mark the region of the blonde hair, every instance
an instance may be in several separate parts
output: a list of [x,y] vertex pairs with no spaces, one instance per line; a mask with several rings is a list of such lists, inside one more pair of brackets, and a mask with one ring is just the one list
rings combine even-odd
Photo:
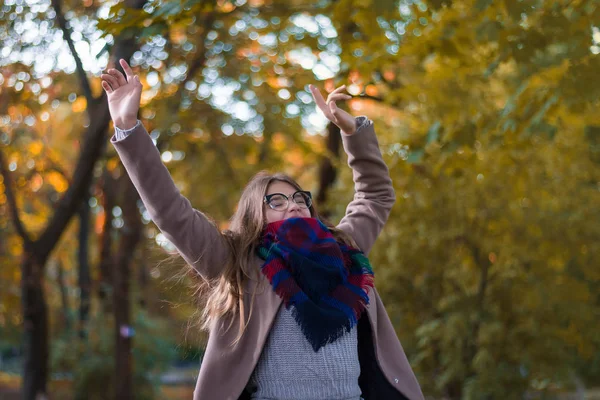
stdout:
[[[238,313],[238,334],[232,345],[240,340],[251,317],[251,312],[256,292],[257,286],[253,289],[250,305],[245,304],[244,291],[246,282],[254,278],[258,284],[258,278],[260,271],[255,262],[255,253],[261,237],[262,232],[266,224],[265,210],[263,200],[269,186],[274,181],[286,182],[298,190],[302,190],[299,184],[289,176],[281,173],[272,174],[262,170],[250,180],[243,191],[236,210],[230,220],[229,229],[222,232],[230,248],[231,256],[218,277],[212,280],[196,279],[195,284],[196,299],[200,302],[199,325],[204,330],[209,330],[213,324],[229,319],[229,324],[226,329],[230,329]],[[330,229],[336,240],[355,247],[357,246],[350,237],[319,216],[313,203],[309,209],[312,218],[318,218]],[[248,319],[245,318],[247,306],[249,311]]]

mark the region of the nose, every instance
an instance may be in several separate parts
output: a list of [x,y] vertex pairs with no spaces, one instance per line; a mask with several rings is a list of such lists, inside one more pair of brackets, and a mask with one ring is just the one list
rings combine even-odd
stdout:
[[288,213],[296,212],[300,212],[301,211],[301,207],[293,201],[291,199],[290,202],[288,209]]

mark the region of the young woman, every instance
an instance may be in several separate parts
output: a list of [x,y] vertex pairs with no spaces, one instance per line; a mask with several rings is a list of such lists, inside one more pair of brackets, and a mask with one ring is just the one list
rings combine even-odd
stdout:
[[365,400],[422,399],[423,395],[373,283],[373,273],[366,257],[387,219],[395,197],[387,167],[383,161],[371,121],[364,117],[354,118],[336,106],[336,102],[352,98],[339,87],[325,100],[317,88],[310,87],[317,105],[330,121],[339,126],[355,183],[355,196],[348,206],[345,216],[337,226],[327,226],[320,220],[309,192],[304,191],[294,180],[282,174],[259,173],[246,185],[227,231],[221,232],[177,190],[151,139],[137,118],[142,85],[127,63],[120,59],[125,75],[112,68],[102,75],[102,86],[107,93],[110,111],[116,130],[111,140],[154,222],[204,282],[199,291],[204,301],[203,322],[209,336],[193,399],[220,400],[230,399]]

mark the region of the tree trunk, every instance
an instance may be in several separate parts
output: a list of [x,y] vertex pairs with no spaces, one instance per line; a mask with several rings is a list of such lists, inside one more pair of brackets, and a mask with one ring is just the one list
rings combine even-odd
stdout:
[[113,261],[112,252],[112,228],[113,218],[112,211],[116,204],[114,189],[116,182],[112,177],[110,172],[105,168],[100,185],[102,189],[102,204],[104,211],[104,218],[100,240],[100,255],[99,266],[98,295],[102,305],[107,312],[112,312],[111,301],[109,297],[109,292],[112,286],[113,281],[111,267]]
[[[319,187],[316,199],[318,205],[325,206],[329,189],[331,188],[337,176],[337,172],[329,156],[327,155],[322,158],[319,169]],[[337,158],[339,158],[341,142],[341,133],[339,127],[330,122],[327,127],[326,150],[332,155]],[[323,208],[318,211],[323,217],[328,218],[331,213],[329,209]]]
[[90,196],[86,196],[83,201],[79,213],[79,218],[80,222],[79,233],[78,266],[79,266],[78,277],[78,284],[80,291],[79,320],[79,338],[84,339],[87,337],[86,330],[90,304],[90,297],[91,281],[89,263],[89,254],[88,249],[90,221],[90,208],[88,202]]
[[[81,149],[70,185],[55,207],[55,211],[37,240],[33,240],[26,230],[20,218],[15,196],[13,192],[11,175],[6,167],[3,155],[0,150],[0,172],[5,181],[6,193],[11,219],[16,231],[24,242],[24,252],[22,264],[22,300],[24,331],[24,351],[25,355],[23,375],[23,399],[28,400],[38,400],[46,397],[48,370],[48,326],[47,307],[43,289],[43,276],[47,259],[56,246],[71,219],[77,212],[90,187],[93,177],[93,171],[96,163],[105,149],[107,140],[106,133],[110,119],[107,101],[104,92],[100,98],[93,98],[87,76],[78,55],[75,51],[70,29],[62,11],[62,4],[60,0],[53,0],[52,5],[55,12],[57,24],[63,32],[63,36],[70,48],[76,65],[76,69],[80,82],[80,88],[87,100],[87,110],[89,125],[84,134]],[[134,37],[128,39],[118,38],[115,47],[115,59],[130,59],[136,49]],[[138,9],[142,8],[147,0],[125,0],[126,6]]]
[[[106,133],[110,119],[107,102],[104,96],[87,105],[90,124],[84,135],[82,149],[69,187],[55,208],[55,211],[40,237],[34,242],[34,246],[25,246],[26,249],[35,249],[35,252],[25,250],[26,260],[23,265],[22,284],[25,356],[23,376],[23,400],[38,400],[47,396],[47,390],[49,342],[46,302],[42,285],[45,262],[55,247],[72,217],[77,212],[91,185],[95,165],[106,147],[107,137]],[[133,39],[117,42],[115,54],[117,58],[130,59],[135,49],[135,43]],[[137,8],[141,8],[145,0],[135,1]],[[27,243],[29,239],[27,235],[21,235]]]
[[137,205],[138,195],[128,176],[124,175],[120,180],[120,185],[123,189],[122,203],[124,224],[122,228],[117,255],[112,273],[114,279],[113,286],[113,303],[115,319],[115,386],[116,390],[115,399],[120,400],[133,399],[133,370],[132,345],[134,332],[131,322],[130,309],[131,305],[130,298],[130,269],[135,249],[141,237],[142,226],[140,214]]
[[71,316],[68,301],[67,287],[66,286],[64,276],[64,269],[62,263],[59,261],[56,262],[57,272],[57,282],[58,282],[61,300],[62,319],[63,333],[70,334],[72,329],[71,322]]
[[138,266],[138,282],[140,290],[139,305],[142,309],[147,309],[149,301],[148,290],[149,281],[150,281],[148,269],[146,261],[146,246],[141,245],[142,254],[140,262]]
[[23,339],[24,343],[24,359],[23,398],[29,400],[38,400],[46,398],[47,388],[49,348],[48,343],[49,337],[47,307],[43,289],[43,282],[44,262],[37,261],[29,252],[25,250],[22,261],[22,305],[24,321]]

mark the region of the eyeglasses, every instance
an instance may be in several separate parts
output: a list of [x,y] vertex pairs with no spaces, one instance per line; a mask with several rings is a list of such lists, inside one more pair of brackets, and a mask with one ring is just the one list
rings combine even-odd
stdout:
[[292,201],[302,208],[309,209],[312,203],[312,194],[308,191],[297,191],[289,197],[283,194],[279,193],[275,193],[268,195],[264,196],[264,202],[272,209],[278,211],[284,211],[288,209],[289,205],[289,200],[291,197]]

